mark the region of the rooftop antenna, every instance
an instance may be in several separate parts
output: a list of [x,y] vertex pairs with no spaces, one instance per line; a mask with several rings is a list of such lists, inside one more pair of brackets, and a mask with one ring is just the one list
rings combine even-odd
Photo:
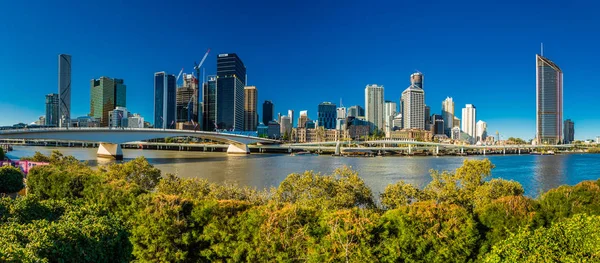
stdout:
[[539,55],[543,56],[543,43],[541,43],[541,54]]

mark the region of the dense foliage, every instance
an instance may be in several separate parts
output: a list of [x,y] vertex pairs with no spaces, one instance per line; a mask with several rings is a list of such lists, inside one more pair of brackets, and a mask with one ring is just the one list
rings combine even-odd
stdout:
[[596,230],[600,227],[600,182],[583,182],[575,186],[564,186],[548,191],[537,200],[526,197],[522,187],[516,182],[489,178],[494,167],[489,160],[465,160],[463,166],[453,171],[431,171],[432,182],[423,189],[401,182],[388,186],[377,200],[356,172],[346,167],[337,169],[331,174],[321,175],[310,171],[290,175],[276,188],[261,191],[232,184],[214,184],[202,179],[186,179],[169,174],[163,175],[142,157],[126,163],[111,165],[94,170],[70,157],[55,153],[47,158],[52,165],[34,167],[28,177],[29,195],[23,198],[0,200],[0,262],[124,262],[134,260],[142,262],[281,262],[498,262],[599,261],[600,235]]
[[5,152],[3,148],[1,146],[0,148],[0,161],[4,160],[6,156],[5,157]]
[[4,166],[0,168],[0,194],[5,193],[3,194],[14,193],[19,191],[24,188],[23,177],[23,173],[17,168],[10,166]]

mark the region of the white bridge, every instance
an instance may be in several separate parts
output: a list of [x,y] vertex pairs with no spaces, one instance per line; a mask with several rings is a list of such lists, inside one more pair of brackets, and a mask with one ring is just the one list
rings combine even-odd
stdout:
[[257,137],[225,133],[187,130],[160,129],[146,128],[45,128],[39,129],[26,129],[4,130],[0,131],[0,139],[15,139],[71,141],[97,142],[100,143],[99,148],[97,153],[99,157],[106,157],[120,159],[124,158],[120,144],[131,142],[162,138],[175,137],[194,137],[221,142],[229,144],[227,153],[232,154],[250,154],[248,144],[256,143],[273,144],[279,143],[279,141]]

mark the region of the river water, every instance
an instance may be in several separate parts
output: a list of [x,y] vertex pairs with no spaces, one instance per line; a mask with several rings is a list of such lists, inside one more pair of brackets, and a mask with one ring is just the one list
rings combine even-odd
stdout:
[[[256,187],[260,189],[278,185],[289,173],[301,173],[307,170],[324,173],[330,173],[336,168],[346,165],[357,171],[376,195],[384,190],[387,185],[402,180],[422,188],[430,182],[429,169],[453,170],[459,167],[465,158],[481,159],[489,158],[496,167],[492,172],[492,177],[518,181],[522,184],[528,196],[534,197],[547,190],[564,184],[573,185],[585,180],[597,180],[600,176],[600,154],[569,154],[550,156],[518,155],[500,155],[459,157],[453,156],[441,157],[360,157],[306,156],[292,156],[280,154],[253,154],[240,156],[217,153],[123,149],[125,161],[144,155],[150,162],[165,173],[173,173],[179,176],[205,178],[212,182],[229,182]],[[87,148],[66,148],[15,146],[13,151],[7,154],[12,158],[18,158],[24,156],[31,156],[37,151],[48,155],[54,150],[59,150],[65,155],[71,155],[80,160],[88,161],[91,166],[109,164],[111,160],[97,159],[96,154],[97,149]]]

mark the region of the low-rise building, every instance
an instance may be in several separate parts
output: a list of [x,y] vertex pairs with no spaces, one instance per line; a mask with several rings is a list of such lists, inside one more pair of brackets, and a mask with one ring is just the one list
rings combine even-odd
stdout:
[[399,130],[391,132],[391,138],[394,139],[401,139],[412,140],[429,142],[432,141],[433,136],[431,131],[427,130],[417,129],[402,129],[404,130]]

